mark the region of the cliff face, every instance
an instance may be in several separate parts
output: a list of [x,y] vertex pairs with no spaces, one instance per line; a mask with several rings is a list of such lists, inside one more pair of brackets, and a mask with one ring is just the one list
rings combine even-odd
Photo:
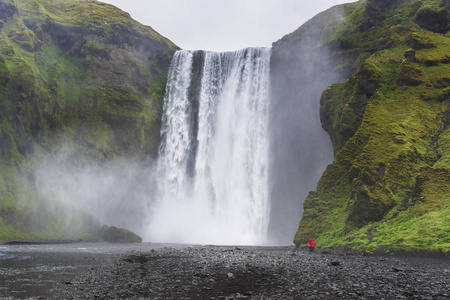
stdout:
[[[269,229],[272,240],[277,240],[281,236],[293,236],[298,228],[295,221],[302,212],[299,202],[307,196],[309,190],[314,189],[318,180],[325,168],[333,159],[332,149],[329,138],[321,128],[320,120],[316,117],[320,114],[318,101],[323,90],[332,83],[346,80],[356,70],[345,59],[332,43],[321,44],[329,29],[322,25],[328,22],[332,24],[340,21],[342,7],[335,7],[311,20],[295,32],[285,37],[273,44],[272,51],[270,81],[271,105],[272,105],[269,130],[272,148],[270,150],[271,163],[270,168],[272,176],[271,181],[271,199],[272,205]],[[290,241],[279,241],[284,244]],[[345,68],[347,72],[340,72]]]
[[28,232],[32,229],[43,229],[35,214],[36,206],[32,198],[19,205],[16,199],[23,198],[24,186],[18,186],[22,179],[33,189],[32,163],[38,157],[52,154],[63,147],[73,161],[110,160],[120,156],[132,156],[141,159],[148,159],[156,155],[159,142],[159,132],[166,77],[172,55],[177,47],[152,29],[135,21],[126,13],[110,5],[93,0],[57,1],[41,0],[0,0],[0,213],[0,223],[12,225],[9,232]]
[[[322,93],[320,112],[322,125],[331,137],[335,160],[326,169],[319,181],[316,190],[309,193],[304,202],[304,211],[294,242],[298,245],[305,245],[309,237],[315,238],[321,247],[341,247],[370,251],[386,247],[393,249],[424,249],[447,251],[450,247],[450,199],[448,195],[450,187],[449,141],[450,107],[450,63],[449,1],[395,1],[367,0],[341,7],[340,20],[319,22],[331,11],[319,15],[309,23],[317,22],[323,33],[317,43],[317,49],[327,48],[336,72],[345,76],[355,71],[345,82],[333,84]],[[305,27],[285,38],[291,41],[307,35],[308,22]]]

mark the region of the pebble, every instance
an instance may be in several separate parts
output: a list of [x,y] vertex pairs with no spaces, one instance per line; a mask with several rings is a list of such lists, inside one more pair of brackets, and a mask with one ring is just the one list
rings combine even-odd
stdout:
[[448,258],[423,258],[403,257],[395,255],[377,256],[335,252],[329,250],[325,254],[318,251],[311,253],[301,250],[292,253],[292,247],[260,247],[193,246],[185,248],[167,248],[131,253],[106,259],[88,272],[70,280],[71,284],[66,284],[62,282],[53,289],[53,298],[62,298],[88,299],[94,295],[104,299],[130,298],[135,299],[297,299],[431,299],[435,300],[448,299],[450,278]]

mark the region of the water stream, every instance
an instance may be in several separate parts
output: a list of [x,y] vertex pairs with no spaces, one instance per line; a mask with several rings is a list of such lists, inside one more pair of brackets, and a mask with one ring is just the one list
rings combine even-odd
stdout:
[[269,168],[268,150],[269,146],[268,130],[269,108],[269,79],[271,48],[249,48],[238,51],[221,53],[183,50],[175,53],[169,72],[162,124],[162,141],[159,153],[157,203],[153,205],[147,239],[156,242],[206,243],[213,244],[265,244],[270,214],[270,203],[268,186]]

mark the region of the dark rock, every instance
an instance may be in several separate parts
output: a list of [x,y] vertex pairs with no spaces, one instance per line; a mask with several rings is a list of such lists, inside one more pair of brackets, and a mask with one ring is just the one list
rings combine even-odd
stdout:
[[415,60],[416,51],[414,49],[411,49],[407,50],[404,54],[404,58],[405,56],[406,61],[410,62],[414,62]]
[[14,240],[6,241],[0,244],[7,245],[39,245],[58,244],[66,244],[77,243],[80,241],[78,240],[67,240],[47,239],[25,239],[23,240]]
[[400,67],[398,83],[399,85],[410,86],[417,86],[421,84],[426,83],[427,79],[425,73],[419,64],[413,63],[406,61]]
[[12,16],[17,13],[17,9],[16,7],[11,0],[2,0],[4,1],[0,1],[0,19],[2,19],[6,21],[6,19]]
[[143,239],[134,233],[126,229],[118,228],[114,226],[108,227],[110,226],[104,225],[100,228],[98,235],[101,238],[108,242],[115,243],[141,243]]
[[380,86],[380,80],[382,76],[380,71],[379,71],[377,67],[372,64],[365,62],[360,66],[360,70],[358,72],[358,82],[360,87],[369,97],[373,95],[378,87]]
[[423,4],[421,8],[417,11],[415,22],[424,29],[429,30],[433,32],[440,33],[444,34],[448,32],[450,28],[449,23],[450,25],[450,16],[449,9],[450,5],[448,1],[440,6],[435,6],[427,4]]
[[392,269],[393,271],[398,272],[402,272],[406,271],[406,269],[400,266],[393,266]]

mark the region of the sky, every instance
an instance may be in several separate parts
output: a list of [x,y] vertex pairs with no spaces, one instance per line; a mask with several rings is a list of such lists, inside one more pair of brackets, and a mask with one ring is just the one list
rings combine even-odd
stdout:
[[249,47],[271,47],[272,43],[277,41],[285,35],[292,32],[318,13],[338,4],[353,2],[356,0],[100,0],[104,2],[112,4],[129,13],[136,20],[145,25],[149,25],[159,33],[183,49],[195,50],[224,51],[231,51]]

